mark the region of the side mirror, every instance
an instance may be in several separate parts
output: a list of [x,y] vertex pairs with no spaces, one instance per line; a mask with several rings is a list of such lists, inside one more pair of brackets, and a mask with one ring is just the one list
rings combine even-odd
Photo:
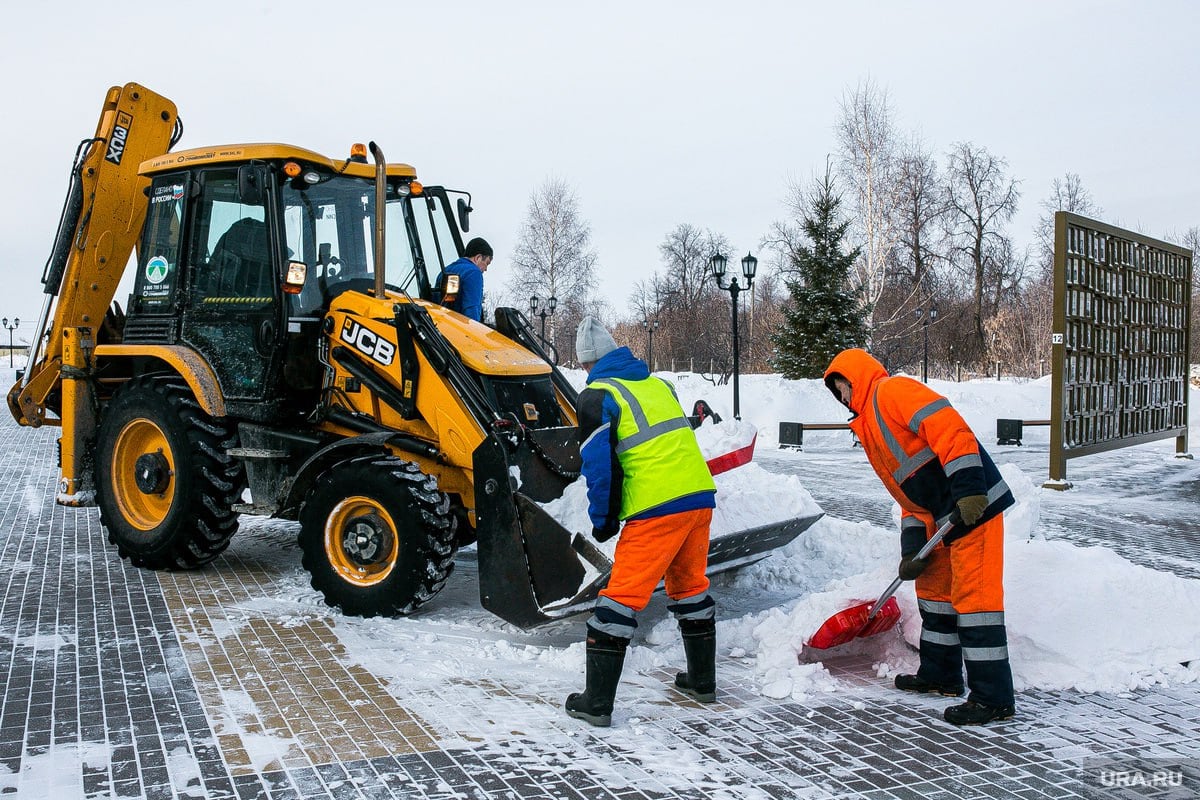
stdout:
[[246,164],[238,168],[238,190],[240,202],[245,205],[262,205],[264,192],[263,172],[258,166]]
[[472,209],[467,200],[460,196],[457,200],[457,210],[461,229],[464,233],[469,231],[469,215]]
[[296,261],[289,261],[287,267],[287,273],[282,287],[283,293],[296,295],[300,294],[306,281],[307,271],[307,266],[304,262]]

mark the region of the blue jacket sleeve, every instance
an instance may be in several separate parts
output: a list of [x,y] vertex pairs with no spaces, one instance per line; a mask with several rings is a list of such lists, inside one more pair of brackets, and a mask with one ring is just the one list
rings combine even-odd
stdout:
[[462,299],[463,315],[477,321],[481,321],[482,313],[483,287],[484,280],[482,272],[477,268],[472,268],[463,272],[461,279],[462,284],[460,288]]
[[610,529],[619,524],[623,472],[615,455],[615,433],[619,419],[619,408],[606,391],[595,389],[586,389],[580,394],[578,408],[581,442],[581,472],[586,482],[589,505],[588,513],[594,528]]

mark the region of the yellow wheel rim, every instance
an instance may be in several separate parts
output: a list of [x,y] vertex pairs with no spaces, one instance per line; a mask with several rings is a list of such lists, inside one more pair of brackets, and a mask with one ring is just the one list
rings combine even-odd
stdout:
[[332,509],[326,520],[324,540],[325,551],[330,565],[342,579],[356,586],[372,586],[384,580],[394,570],[399,551],[397,529],[389,513],[380,503],[368,497],[352,496],[341,501]]
[[[110,476],[114,497],[124,519],[135,528],[145,531],[153,530],[164,521],[173,504],[175,491],[175,466],[173,453],[162,429],[150,419],[138,418],[127,423],[118,434],[110,467]],[[147,463],[153,464],[154,476],[149,476]],[[144,472],[139,481],[139,468]],[[150,481],[155,485],[147,491]]]

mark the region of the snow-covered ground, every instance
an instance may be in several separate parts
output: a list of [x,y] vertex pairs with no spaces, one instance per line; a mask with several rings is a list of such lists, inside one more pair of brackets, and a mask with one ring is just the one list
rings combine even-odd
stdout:
[[[1028,475],[1010,463],[1001,468],[1019,503],[1006,514],[1006,603],[1011,655],[1017,688],[1119,691],[1155,682],[1194,681],[1200,678],[1200,616],[1178,610],[1200,608],[1200,582],[1134,565],[1107,549],[1047,540],[1038,525],[1044,475]],[[753,657],[763,695],[801,699],[813,691],[836,691],[839,687],[804,643],[829,616],[857,602],[875,599],[894,577],[899,546],[895,528],[885,529],[859,520],[826,518],[770,559],[742,570],[732,581],[738,587],[770,586],[794,593],[794,599],[758,613],[720,621],[720,640],[732,651]],[[757,427],[759,447],[775,447],[780,421],[842,422],[849,414],[819,380],[791,381],[778,376],[751,375],[740,379],[742,423]],[[986,445],[993,442],[996,418],[1049,419],[1051,378],[1036,380],[979,380],[963,383],[931,381],[932,388],[948,397]],[[880,676],[912,668],[921,627],[911,582],[897,594],[902,610],[902,638],[886,634],[845,646],[878,651]],[[797,486],[795,477],[761,471],[754,475],[755,500],[745,505],[736,494],[717,496],[738,509],[741,524],[755,524],[754,508],[765,522],[776,518],[774,509],[807,492]],[[701,398],[727,419],[732,419],[732,390],[691,374],[657,373],[673,382],[686,409]],[[1196,481],[1200,475],[1193,461],[1173,458],[1173,442],[1157,444],[1165,460]],[[672,621],[664,620],[649,637],[651,642],[673,642]],[[1028,427],[1023,434],[1027,443],[1049,440],[1048,427]],[[1086,505],[1087,486],[1076,486],[1071,501]],[[1194,431],[1200,416],[1193,389],[1191,426]],[[1111,459],[1118,470],[1122,451],[1090,457]],[[571,373],[572,381],[582,385],[584,373]],[[871,470],[862,456],[862,470]]]
[[[1001,468],[1019,503],[1006,514],[1006,569],[1007,617],[1016,687],[1116,692],[1156,682],[1190,682],[1200,679],[1200,616],[1178,610],[1200,608],[1200,582],[1138,566],[1105,549],[1046,539],[1038,525],[1044,475],[1031,475],[1008,463]],[[722,613],[718,629],[721,657],[752,662],[762,695],[798,699],[848,688],[832,677],[805,642],[830,615],[857,602],[875,599],[894,577],[898,553],[897,530],[858,519],[826,516],[791,544],[765,560],[716,580],[716,596],[764,593],[771,605],[745,613]],[[583,672],[582,616],[524,633],[477,609],[473,584],[452,586],[418,615],[407,620],[361,620],[337,617],[336,628],[349,653],[409,692],[452,668],[500,675],[515,671],[553,695],[579,682]],[[848,416],[820,381],[790,381],[777,376],[743,376],[740,387],[743,422],[758,429],[757,455],[775,452],[779,421],[840,422]],[[718,477],[719,498],[738,528],[780,519],[780,508],[797,515],[812,510],[813,500],[795,475],[769,471],[756,461]],[[987,444],[992,441],[996,417],[1049,418],[1049,378],[1036,381],[932,382],[933,388],[947,396]],[[876,653],[880,677],[915,667],[920,624],[911,582],[897,593],[903,616],[896,631],[844,646]],[[637,687],[641,671],[682,663],[682,651],[674,621],[652,606],[632,649],[624,681]],[[662,374],[674,382],[685,407],[702,398],[727,420],[732,421],[731,390],[692,374]],[[278,612],[326,613],[297,569],[273,601]],[[589,532],[582,484],[571,487],[556,515],[581,532]],[[1158,443],[1164,462],[1195,479],[1200,478],[1196,462],[1172,458],[1172,443]],[[1103,508],[1103,497],[1088,498],[1088,486],[1075,487],[1072,502]],[[1026,442],[1047,441],[1047,428],[1027,428]],[[245,525],[249,532],[283,524],[263,521]],[[1109,459],[1120,470],[1121,451],[1090,458]],[[707,435],[718,451],[731,442]],[[854,450],[864,472],[871,470],[860,451]],[[581,386],[583,372],[568,373]],[[648,691],[662,691],[654,678]]]
[[[1006,514],[1006,583],[1009,638],[1016,688],[1117,692],[1152,684],[1192,683],[1200,679],[1200,582],[1139,566],[1102,547],[1081,547],[1048,535],[1041,520],[1043,504],[1058,500],[1040,485],[1045,476],[1006,462],[1001,468],[1019,503]],[[518,697],[464,686],[456,691],[479,691],[463,708],[487,708],[486,720],[472,719],[472,732],[491,725],[498,741],[518,730],[527,737],[563,735],[546,720],[561,717],[561,697],[583,685],[583,615],[524,632],[481,610],[471,552],[463,553],[446,589],[420,612],[403,620],[346,618],[323,605],[300,566],[293,523],[246,517],[231,549],[279,574],[270,594],[244,603],[245,621],[266,614],[286,624],[321,618],[333,628],[348,660],[383,680],[400,701],[442,696],[449,678],[469,676],[519,688]],[[762,696],[807,702],[857,690],[828,671],[822,654],[803,645],[829,615],[855,603],[874,599],[894,577],[898,552],[896,529],[843,510],[840,516],[828,514],[795,541],[763,561],[715,579],[713,592],[719,603],[719,664],[741,664]],[[875,503],[882,492],[860,450],[846,446],[847,433],[807,434],[804,453],[776,450],[779,421],[842,422],[848,414],[819,381],[789,381],[777,376],[743,376],[741,384],[742,427],[732,421],[731,390],[694,375],[658,373],[674,381],[685,408],[703,398],[727,421],[699,433],[709,456],[757,436],[756,461],[718,477],[720,514],[715,527],[740,528],[814,511],[816,504],[800,477],[819,459],[837,459],[862,477],[846,490],[868,492]],[[622,678],[612,742],[645,753],[653,748],[654,728],[638,726],[638,716],[656,708],[663,691],[661,671],[682,667],[684,658],[675,624],[658,597],[644,613]],[[1051,384],[1041,381],[930,382],[949,398],[990,448],[997,418],[1049,418]],[[895,630],[842,648],[870,655],[881,683],[894,673],[914,668],[920,624],[911,582],[897,593],[904,619]],[[1200,482],[1198,463],[1175,458],[1172,442],[1139,447],[1161,455],[1162,470],[1142,488],[1147,497],[1162,491],[1164,470],[1171,485]],[[554,514],[570,527],[588,532],[582,486],[574,486]],[[1103,514],[1107,497],[1083,482],[1070,491],[1073,505]],[[1120,472],[1127,456],[1119,451],[1088,457],[1094,465]],[[439,716],[450,738],[467,728],[455,725],[453,708]],[[1045,446],[1047,428],[1028,428],[1025,442]],[[39,513],[38,487],[25,489],[31,515]],[[1198,433],[1197,389],[1192,392],[1191,436]],[[688,760],[676,752],[670,755],[672,771],[687,765]],[[236,614],[226,614],[230,625],[241,625]],[[567,373],[580,386],[583,373]]]

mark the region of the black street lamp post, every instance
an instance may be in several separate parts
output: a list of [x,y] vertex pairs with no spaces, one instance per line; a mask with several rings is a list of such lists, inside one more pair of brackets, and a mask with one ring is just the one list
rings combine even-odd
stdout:
[[546,318],[553,315],[555,311],[558,299],[554,296],[550,296],[547,300],[546,308],[543,308],[539,313],[540,298],[536,295],[530,297],[531,316],[540,317],[540,337],[545,343],[545,330]]
[[745,285],[739,285],[736,275],[726,280],[727,258],[719,253],[711,257],[710,264],[718,286],[723,290],[730,292],[732,301],[733,367],[733,410],[735,419],[740,420],[739,371],[738,301],[739,292],[752,288],[758,260],[749,253],[741,261]]
[[655,332],[659,327],[661,323],[657,320],[643,320],[643,328],[647,331],[648,335],[647,364],[651,371],[654,371],[653,352],[653,337]]
[[3,318],[0,321],[3,324],[4,328],[8,330],[10,343],[9,347],[10,359],[10,368],[13,368],[14,364],[13,359],[13,332],[19,325],[19,318],[15,318],[11,321],[7,318]]
[[923,345],[922,374],[921,379],[923,383],[928,383],[928,325],[932,322],[936,321],[938,314],[938,310],[935,304],[931,303],[926,309],[917,308],[915,312],[921,320],[923,335]]

